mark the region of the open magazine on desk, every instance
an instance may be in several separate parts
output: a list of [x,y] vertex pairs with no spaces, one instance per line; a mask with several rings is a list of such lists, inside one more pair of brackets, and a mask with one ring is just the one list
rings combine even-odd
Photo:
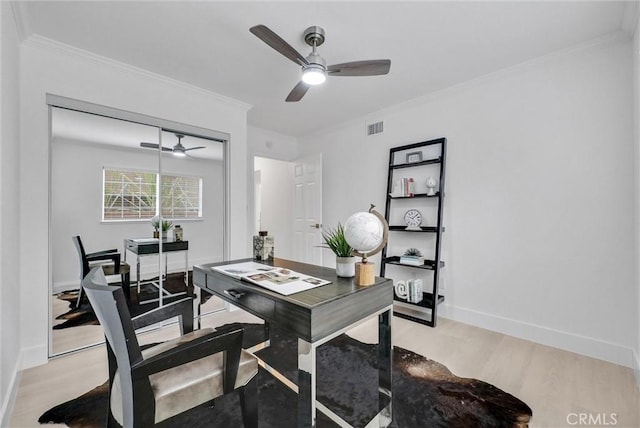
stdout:
[[331,283],[330,281],[324,280],[289,270],[284,268],[271,266],[253,262],[241,263],[217,266],[210,268],[222,273],[251,283],[284,295],[289,295]]

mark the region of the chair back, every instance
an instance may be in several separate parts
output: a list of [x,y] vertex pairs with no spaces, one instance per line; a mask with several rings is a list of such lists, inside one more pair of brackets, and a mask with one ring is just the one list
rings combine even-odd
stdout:
[[[125,403],[133,403],[133,384],[131,374],[131,367],[143,359],[133,326],[122,288],[108,285],[101,267],[94,267],[82,281],[82,285],[87,295],[93,309],[104,331],[108,348],[115,358],[118,370],[123,401]],[[131,406],[124,405],[124,413],[132,412]],[[126,416],[124,420],[132,420]]]
[[81,266],[80,277],[81,280],[85,278],[88,274],[90,270],[89,263],[87,259],[86,253],[81,240],[80,236],[73,236],[72,239],[79,256],[80,266]]

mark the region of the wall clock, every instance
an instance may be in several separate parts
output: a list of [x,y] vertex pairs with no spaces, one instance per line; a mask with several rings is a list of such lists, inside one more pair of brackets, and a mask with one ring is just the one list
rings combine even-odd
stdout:
[[409,209],[404,216],[404,220],[407,226],[406,229],[409,230],[421,230],[420,226],[422,222],[422,214],[416,209]]

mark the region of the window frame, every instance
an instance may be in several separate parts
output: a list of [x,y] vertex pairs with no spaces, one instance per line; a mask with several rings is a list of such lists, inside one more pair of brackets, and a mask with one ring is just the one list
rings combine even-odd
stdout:
[[[141,169],[122,167],[118,167],[103,165],[102,170],[101,212],[101,223],[111,224],[114,223],[132,223],[149,222],[155,216],[160,215],[162,199],[162,184],[161,176],[181,177],[198,180],[198,215],[195,217],[170,217],[163,214],[163,217],[172,221],[200,221],[204,220],[203,194],[204,182],[204,178],[200,175],[169,172],[165,172],[161,175],[158,170]],[[132,173],[155,174],[155,210],[153,215],[148,218],[105,218],[106,175],[108,170],[111,171]]]

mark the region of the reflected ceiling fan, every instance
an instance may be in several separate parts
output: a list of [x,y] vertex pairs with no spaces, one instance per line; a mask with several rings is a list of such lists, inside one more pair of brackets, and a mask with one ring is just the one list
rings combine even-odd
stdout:
[[[206,148],[204,146],[200,146],[187,148],[181,144],[181,140],[185,136],[182,134],[176,134],[175,135],[178,139],[178,143],[171,148],[162,147],[162,151],[172,152],[176,156],[182,157],[187,156],[187,151]],[[145,142],[141,142],[140,146],[144,148],[158,149],[160,144]]]
[[295,86],[286,99],[287,102],[297,102],[304,96],[311,86],[324,83],[327,76],[365,76],[384,75],[389,72],[391,62],[389,59],[357,61],[326,66],[326,61],[317,53],[316,48],[325,42],[325,33],[322,27],[316,26],[308,27],[304,33],[304,41],[313,48],[308,56],[304,57],[274,32],[264,25],[258,25],[250,28],[250,32],[281,54],[302,67],[302,80]]

